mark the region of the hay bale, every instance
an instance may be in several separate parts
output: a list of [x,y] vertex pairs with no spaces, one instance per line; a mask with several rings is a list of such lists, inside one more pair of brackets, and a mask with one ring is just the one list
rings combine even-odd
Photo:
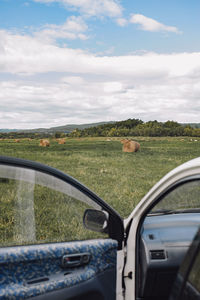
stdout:
[[14,141],[17,143],[21,142],[20,141],[20,139],[15,139]]
[[59,138],[61,139],[57,139],[58,144],[65,144],[66,143],[66,139],[64,138]]
[[40,142],[39,146],[45,147],[49,147],[50,145],[50,144],[49,140],[45,139],[41,139],[43,140],[40,140]]
[[122,145],[123,143],[123,149],[122,147],[123,152],[136,152],[140,149],[140,145],[139,143],[132,140],[124,139],[122,140],[121,141]]

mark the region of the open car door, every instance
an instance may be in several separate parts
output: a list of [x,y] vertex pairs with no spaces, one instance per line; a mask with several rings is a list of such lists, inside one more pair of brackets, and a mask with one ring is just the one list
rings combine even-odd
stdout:
[[124,273],[125,300],[168,300],[179,269],[200,225],[200,158],[196,158],[178,167],[169,173],[149,191],[149,193],[141,200],[127,220],[125,220],[126,240],[125,242],[127,255]]
[[97,196],[84,186],[69,176],[57,170],[41,164],[14,158],[0,157],[0,185],[1,189],[0,200],[1,205],[0,240],[0,299],[34,299],[93,300],[116,299],[116,273],[117,251],[121,249],[124,235],[123,230],[123,221],[116,212]]

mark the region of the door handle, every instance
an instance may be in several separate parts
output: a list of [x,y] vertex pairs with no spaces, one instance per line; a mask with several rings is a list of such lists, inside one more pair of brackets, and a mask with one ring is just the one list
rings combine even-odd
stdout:
[[67,268],[76,267],[88,264],[90,260],[91,256],[91,254],[87,253],[80,253],[76,254],[73,254],[65,255],[62,257],[62,261],[61,263],[63,268]]

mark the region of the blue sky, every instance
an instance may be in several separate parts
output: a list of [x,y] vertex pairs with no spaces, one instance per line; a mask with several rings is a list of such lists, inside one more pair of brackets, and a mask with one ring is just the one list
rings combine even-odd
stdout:
[[31,128],[56,126],[73,123],[85,123],[101,121],[120,120],[131,118],[139,118],[145,121],[156,119],[160,121],[173,120],[180,122],[199,122],[200,102],[200,40],[199,36],[200,20],[199,16],[200,8],[200,0],[170,0],[166,1],[150,0],[120,1],[108,0],[1,0],[0,5],[0,128]]
[[141,14],[169,26],[174,26],[182,33],[177,35],[172,33],[160,31],[161,32],[152,32],[141,30],[139,24],[128,24],[122,27],[116,24],[116,17],[111,17],[103,15],[97,16],[93,15],[89,17],[84,14],[79,10],[74,11],[69,5],[68,9],[58,1],[42,1],[34,2],[36,1],[12,0],[1,0],[0,9],[0,28],[10,30],[17,30],[24,32],[31,33],[31,31],[37,30],[46,24],[56,24],[61,25],[71,16],[82,16],[88,25],[87,35],[90,37],[85,41],[75,40],[65,40],[70,47],[78,48],[100,52],[107,51],[112,48],[113,55],[122,55],[143,50],[169,53],[173,52],[198,51],[200,46],[199,30],[200,26],[200,20],[199,16],[200,8],[200,1],[196,0],[189,1],[187,0],[181,0],[177,1],[171,0],[166,1],[150,0],[127,1],[119,2],[121,6],[121,17],[126,20],[130,19],[130,14]]

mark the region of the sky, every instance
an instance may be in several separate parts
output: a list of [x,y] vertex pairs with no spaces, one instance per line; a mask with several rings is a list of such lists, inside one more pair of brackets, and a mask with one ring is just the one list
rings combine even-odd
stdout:
[[106,121],[117,121],[132,118],[140,119],[144,121],[154,120],[163,121],[172,120],[183,123],[192,122],[200,122],[200,4],[199,0],[171,0],[165,1],[153,0],[18,0],[0,0],[0,128],[21,129],[60,126],[68,124],[79,124]]

